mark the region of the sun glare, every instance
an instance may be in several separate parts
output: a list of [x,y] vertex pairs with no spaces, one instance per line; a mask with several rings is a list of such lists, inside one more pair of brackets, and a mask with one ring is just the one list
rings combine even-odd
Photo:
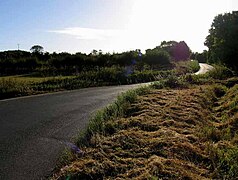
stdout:
[[159,0],[134,0],[134,4],[132,10],[126,32],[127,33],[123,34],[124,38],[120,38],[119,43],[125,46],[125,42],[122,42],[122,39],[128,39],[126,44],[127,48],[131,48],[135,47],[135,45],[141,48],[152,48],[158,45],[161,41],[166,40],[186,41],[188,45],[193,44],[197,44],[190,48],[198,51],[204,49],[203,42],[204,42],[213,19],[216,14],[222,13],[222,9],[226,9],[229,10],[229,3],[226,4],[227,7],[224,7],[224,1],[216,0],[216,6],[213,7],[214,0],[208,2],[204,0],[199,1],[183,0],[178,1],[174,0],[161,1]]
[[184,8],[177,8],[182,6],[176,1],[163,1],[163,2],[156,0],[135,0],[130,17],[129,23],[127,27],[127,30],[125,34],[127,41],[128,39],[127,46],[135,47],[135,43],[138,47],[147,48],[151,48],[158,45],[161,41],[166,40],[183,40],[186,38],[185,34],[188,35],[184,28],[186,26],[190,25],[185,23],[189,16],[188,11]]

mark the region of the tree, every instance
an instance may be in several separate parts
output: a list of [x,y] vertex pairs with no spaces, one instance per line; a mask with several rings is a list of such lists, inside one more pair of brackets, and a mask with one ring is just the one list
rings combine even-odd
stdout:
[[190,58],[191,59],[196,60],[201,63],[206,63],[207,61],[207,56],[208,52],[209,51],[205,50],[201,53],[195,52],[191,53]]
[[190,56],[190,51],[191,53],[190,49],[184,41],[182,41],[180,42],[174,45],[176,46],[172,47],[172,55],[173,59],[178,61],[183,60],[188,60]]
[[174,41],[162,41],[160,45],[160,46],[155,47],[158,49],[162,49],[168,52],[172,58],[172,59],[177,61],[181,60],[185,60],[189,59],[190,53],[191,52],[190,49],[187,44],[183,41],[178,42]]
[[43,54],[44,49],[43,48],[43,47],[39,45],[36,45],[32,46],[30,50],[32,53],[39,54]]
[[231,13],[220,14],[214,18],[213,22],[209,31],[209,35],[206,38],[206,40],[204,44],[209,48],[208,54],[209,62],[218,63],[222,63],[236,70],[238,70],[238,62],[237,64],[238,58],[238,11],[234,11]]
[[170,65],[170,57],[169,53],[162,49],[154,48],[156,49],[148,49],[146,50],[145,63],[149,64],[152,68],[153,68],[158,65]]

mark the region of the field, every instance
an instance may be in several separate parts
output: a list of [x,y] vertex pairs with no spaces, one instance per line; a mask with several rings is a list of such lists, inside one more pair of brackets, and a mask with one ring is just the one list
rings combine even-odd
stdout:
[[[10,98],[14,97],[31,95],[44,93],[63,90],[59,85],[58,82],[62,82],[66,80],[75,78],[75,76],[67,76],[47,77],[36,77],[29,75],[16,75],[14,76],[8,76],[0,77],[0,99]],[[53,84],[52,82],[57,82],[57,83]]]
[[114,104],[102,111],[93,118],[87,130],[78,140],[77,144],[80,149],[80,153],[68,152],[65,165],[56,171],[52,179],[165,179],[235,179],[238,175],[238,165],[237,161],[238,153],[238,143],[237,128],[238,116],[237,112],[238,108],[238,91],[237,78],[233,78],[225,80],[217,80],[206,82],[202,78],[194,84],[186,86],[186,82],[178,83],[176,88],[168,87],[176,81],[164,81],[163,86],[157,83],[151,88],[146,88],[131,99],[131,93],[124,95],[124,101],[114,103],[121,107],[118,110]]
[[18,82],[26,82],[28,84],[37,83],[39,83],[49,80],[56,78],[54,79],[61,79],[72,78],[76,76],[59,76],[43,77],[35,77],[35,76],[31,74],[26,74],[28,75],[20,75],[10,76],[6,76],[0,77],[0,81],[7,80],[14,80]]
[[37,94],[66,90],[70,90],[89,87],[105,86],[112,85],[116,85],[131,84],[149,82],[166,77],[170,75],[180,75],[197,71],[199,67],[197,61],[186,61],[177,64],[174,69],[166,70],[145,70],[141,71],[135,70],[129,74],[127,72],[125,68],[119,67],[106,67],[92,70],[88,71],[83,71],[76,75],[72,76],[65,76],[43,77],[39,77],[34,74],[9,76],[0,77],[0,99]]

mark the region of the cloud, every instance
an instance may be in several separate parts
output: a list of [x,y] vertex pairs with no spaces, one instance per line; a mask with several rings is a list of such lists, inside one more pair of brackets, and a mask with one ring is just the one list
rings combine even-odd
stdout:
[[87,28],[77,27],[69,27],[71,28],[66,28],[59,30],[52,30],[47,32],[51,32],[59,34],[64,34],[73,36],[79,39],[88,40],[102,40],[107,39],[113,37],[115,37],[121,34],[122,32],[122,30],[118,30],[100,29]]

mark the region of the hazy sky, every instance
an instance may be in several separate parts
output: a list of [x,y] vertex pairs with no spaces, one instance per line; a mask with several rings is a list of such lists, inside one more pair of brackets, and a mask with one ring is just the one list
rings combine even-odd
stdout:
[[203,44],[214,17],[218,14],[238,10],[238,0],[0,0],[0,51],[12,49],[17,49],[17,44],[20,44],[20,49],[25,50],[29,50],[32,45],[38,44],[44,47],[45,50],[51,52],[84,52],[89,53],[94,49],[98,50],[100,49],[104,52],[118,52],[136,49],[140,49],[144,50],[159,45],[162,40],[167,40],[185,41],[192,50],[200,52],[206,48]]

